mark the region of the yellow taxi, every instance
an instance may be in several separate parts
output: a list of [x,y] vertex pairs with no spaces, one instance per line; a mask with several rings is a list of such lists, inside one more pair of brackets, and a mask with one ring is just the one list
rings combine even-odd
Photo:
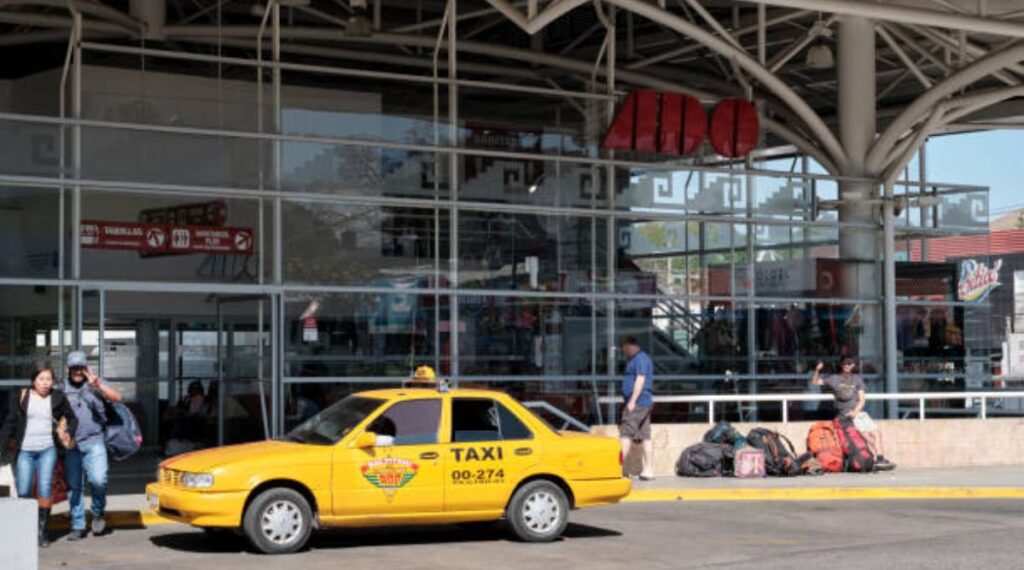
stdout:
[[158,481],[146,486],[149,505],[165,517],[199,527],[236,529],[245,534],[256,550],[266,553],[288,553],[303,548],[314,528],[455,523],[507,519],[515,534],[524,541],[537,542],[555,540],[567,526],[569,509],[616,503],[630,492],[631,482],[622,476],[620,448],[617,440],[579,432],[557,431],[509,395],[491,390],[447,389],[438,385],[358,392],[334,404],[279,439],[199,451],[170,458],[160,465]]

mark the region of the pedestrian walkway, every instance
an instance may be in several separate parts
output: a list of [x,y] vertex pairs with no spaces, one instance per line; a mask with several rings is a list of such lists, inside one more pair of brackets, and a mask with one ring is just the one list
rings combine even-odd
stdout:
[[662,477],[650,482],[634,481],[633,491],[626,501],[650,501],[693,500],[708,501],[760,500],[830,500],[994,498],[1005,499],[1024,499],[1024,465],[935,469],[899,470],[869,474],[837,473],[818,476],[754,479]]
[[[650,482],[634,481],[633,491],[623,502],[720,501],[794,501],[875,500],[974,499],[1024,499],[1024,465],[946,469],[898,470],[884,473],[864,474],[839,473],[817,476],[753,479],[660,477]],[[119,528],[133,528],[172,523],[149,510],[144,494],[117,494],[108,497],[108,525]],[[65,502],[55,506],[52,526],[59,529],[68,527],[67,506]]]

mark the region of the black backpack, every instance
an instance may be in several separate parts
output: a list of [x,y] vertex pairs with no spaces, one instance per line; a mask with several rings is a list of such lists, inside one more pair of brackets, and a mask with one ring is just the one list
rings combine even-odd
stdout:
[[136,453],[141,447],[143,440],[143,436],[138,422],[126,404],[104,401],[107,422],[104,426],[104,438],[110,458],[116,461],[124,461]]
[[776,432],[763,428],[755,428],[748,433],[747,440],[750,445],[765,452],[765,465],[767,476],[795,476],[801,474],[800,464],[797,460],[793,444],[784,436]]
[[731,476],[734,468],[734,449],[732,445],[725,444],[701,442],[686,448],[682,453],[676,465],[676,472],[678,476],[693,477],[712,477]]
[[729,444],[737,449],[746,445],[748,440],[728,422],[723,420],[719,422],[710,430],[705,433],[703,437],[703,441],[709,443],[720,443]]

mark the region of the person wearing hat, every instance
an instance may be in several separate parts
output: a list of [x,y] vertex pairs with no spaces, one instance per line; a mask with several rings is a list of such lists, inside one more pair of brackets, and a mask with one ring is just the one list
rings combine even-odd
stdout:
[[103,428],[107,421],[104,400],[111,402],[120,402],[124,399],[121,393],[90,370],[85,353],[81,351],[73,351],[67,357],[67,376],[64,383],[64,391],[78,420],[78,424],[75,432],[76,448],[67,451],[65,458],[65,471],[70,489],[69,498],[71,521],[71,531],[67,537],[70,542],[86,538],[86,521],[83,488],[83,479],[88,481],[90,488],[92,519],[91,530],[94,535],[102,535],[106,529],[104,515],[107,487],[108,460]]

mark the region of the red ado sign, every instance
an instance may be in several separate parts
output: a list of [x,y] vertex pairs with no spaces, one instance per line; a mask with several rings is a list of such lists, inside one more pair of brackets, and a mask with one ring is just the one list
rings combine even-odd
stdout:
[[718,155],[732,158],[745,156],[755,148],[760,136],[760,123],[756,108],[751,102],[740,99],[726,99],[717,104],[709,119],[702,105],[696,98],[685,94],[639,89],[630,92],[604,136],[601,148],[608,150],[619,150],[676,155],[687,155],[697,150],[706,138]]
[[233,254],[250,254],[254,248],[254,234],[251,228],[232,227],[177,226],[161,224],[96,221],[82,221],[81,226],[81,242],[83,248],[133,250],[149,255],[158,254],[212,253]]

